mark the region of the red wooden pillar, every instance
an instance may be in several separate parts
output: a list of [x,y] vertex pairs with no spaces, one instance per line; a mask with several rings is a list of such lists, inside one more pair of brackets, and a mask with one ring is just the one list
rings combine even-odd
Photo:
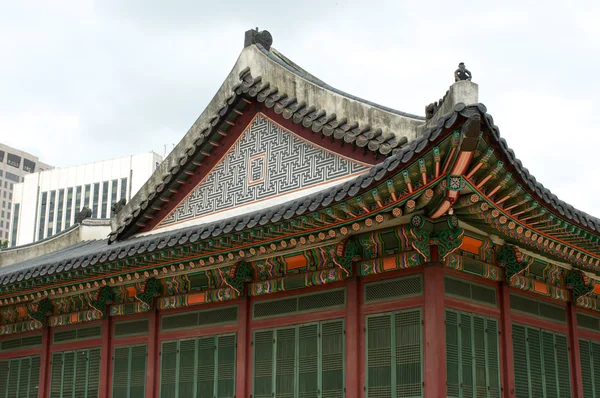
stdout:
[[578,398],[583,398],[583,387],[581,373],[580,349],[579,346],[579,337],[575,307],[570,302],[567,307],[567,312],[569,331],[569,342],[570,352],[572,389],[573,397]]
[[40,376],[38,392],[38,398],[44,398],[49,396],[50,384],[50,373],[51,369],[50,365],[51,359],[50,349],[51,343],[51,329],[47,326],[43,329],[42,336],[42,344],[40,362]]
[[444,271],[443,267],[440,263],[435,262],[425,265],[424,274],[424,398],[437,398],[446,396],[446,359],[445,336],[444,290]]
[[358,320],[359,308],[359,295],[357,278],[353,277],[347,281],[347,298],[345,335],[346,339],[346,398],[358,398],[360,394],[359,360],[358,350],[359,348],[359,324]]
[[147,366],[146,381],[146,398],[151,398],[158,397],[158,381],[160,379],[158,359],[159,345],[158,341],[159,321],[160,317],[158,312],[156,309],[150,313],[149,322]]
[[110,316],[107,316],[102,322],[102,333],[100,359],[100,375],[99,398],[110,398],[110,366],[112,357],[111,348],[111,326],[112,324]]
[[501,364],[503,376],[503,384],[504,396],[508,398],[515,397],[514,361],[512,338],[512,326],[510,302],[510,296],[509,287],[506,282],[501,283],[499,288],[501,317]]
[[238,313],[237,338],[236,359],[236,396],[242,398],[247,397],[251,394],[247,389],[248,385],[247,380],[252,377],[252,365],[249,360],[248,353],[248,349],[250,341],[249,324],[250,301],[246,295],[239,300]]

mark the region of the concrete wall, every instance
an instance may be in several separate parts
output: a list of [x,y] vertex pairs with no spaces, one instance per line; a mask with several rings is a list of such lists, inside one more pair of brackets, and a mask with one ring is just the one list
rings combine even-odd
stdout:
[[103,239],[110,233],[110,220],[98,220],[88,219],[79,224],[75,225],[59,234],[39,242],[23,246],[20,246],[0,251],[0,267],[6,266],[42,256],[57,251],[84,241]]

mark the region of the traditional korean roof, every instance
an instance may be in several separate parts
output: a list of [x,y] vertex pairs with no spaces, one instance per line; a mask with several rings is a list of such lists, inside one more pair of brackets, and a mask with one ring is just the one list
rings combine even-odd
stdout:
[[[406,114],[356,98],[328,86],[304,71],[268,45],[252,42],[243,50],[232,71],[213,100],[171,154],[137,195],[118,214],[108,239],[83,243],[34,259],[0,268],[0,299],[32,300],[39,291],[54,286],[84,289],[109,283],[114,278],[147,278],[160,272],[183,271],[202,263],[213,267],[250,258],[258,253],[272,253],[298,245],[298,239],[326,241],[361,232],[365,228],[410,214],[421,214],[434,219],[453,213],[461,221],[514,244],[542,253],[547,257],[600,276],[600,220],[584,213],[561,201],[532,176],[503,139],[486,107],[463,93],[477,89],[473,82],[455,82],[429,119]],[[246,214],[164,231],[150,231],[157,224],[147,221],[160,219],[194,188],[226,148],[230,148],[255,115],[259,112],[332,151],[371,165],[368,171],[332,187]]]
[[152,229],[165,215],[170,208],[165,203],[179,202],[204,177],[203,170],[210,170],[213,159],[219,159],[221,154],[242,131],[256,110],[262,110],[290,129],[297,125],[304,129],[304,138],[328,147],[333,151],[372,164],[380,162],[394,150],[416,138],[418,128],[424,124],[424,117],[409,114],[376,104],[345,93],[330,86],[309,74],[273,48],[266,48],[258,42],[245,47],[231,72],[213,99],[177,146],[138,193],[118,214],[113,225],[114,230],[109,239],[113,241]]

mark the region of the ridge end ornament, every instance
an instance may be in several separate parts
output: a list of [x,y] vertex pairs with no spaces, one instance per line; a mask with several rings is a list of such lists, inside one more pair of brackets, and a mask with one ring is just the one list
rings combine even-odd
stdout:
[[253,44],[259,44],[263,46],[267,51],[269,51],[273,42],[273,38],[271,34],[267,30],[259,31],[258,26],[256,29],[252,29],[245,32],[245,36],[244,47],[245,48]]
[[472,76],[471,72],[467,69],[466,68],[464,63],[460,62],[457,69],[454,74],[455,78],[455,82],[467,80],[467,81],[471,81],[472,77]]

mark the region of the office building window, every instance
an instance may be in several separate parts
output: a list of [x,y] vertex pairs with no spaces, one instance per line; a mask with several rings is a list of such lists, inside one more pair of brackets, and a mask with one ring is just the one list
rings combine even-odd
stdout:
[[39,221],[38,234],[38,240],[44,239],[43,238],[43,236],[45,228],[45,222],[46,218],[45,216],[46,212],[47,200],[47,192],[43,192],[42,195],[40,209]]
[[27,159],[23,159],[23,170],[27,172],[32,173],[34,172],[36,163],[32,161]]
[[97,218],[98,216],[99,202],[99,194],[100,186],[99,182],[94,184],[93,195],[92,205],[93,209],[92,216],[93,218]]
[[54,210],[56,198],[56,191],[52,191],[50,194],[50,200],[48,204],[49,208],[49,212],[47,228],[47,237],[51,236],[52,234],[54,222]]
[[126,198],[128,180],[127,178],[122,178],[121,181],[121,192],[120,199],[122,198]]
[[81,186],[77,186],[75,192],[76,192],[75,197],[75,213],[79,212],[81,209],[81,200],[82,188]]
[[64,196],[65,190],[61,188],[58,192],[58,197],[57,218],[57,224],[56,233],[58,233],[62,231],[63,222],[62,221],[63,214]]
[[5,153],[4,151],[0,151],[0,163],[4,161],[4,157]]
[[90,207],[90,195],[91,187],[88,183],[88,185],[85,185],[85,192],[84,203],[84,207]]
[[67,229],[70,227],[71,223],[72,206],[73,202],[73,188],[68,188],[67,192],[66,209],[65,225],[65,229]]
[[107,213],[108,197],[109,185],[109,181],[104,181],[103,184],[102,191],[101,218],[107,218]]
[[[112,180],[111,185],[111,201],[110,203],[112,208],[112,204],[116,202],[117,202],[117,190],[118,180]],[[114,213],[111,208],[111,215],[114,215]]]
[[14,154],[8,153],[7,156],[7,164],[16,168],[19,168],[21,163],[21,157],[19,156]]
[[[8,172],[6,172],[6,178],[9,180],[13,181],[17,183],[19,183],[21,180],[18,175]],[[6,185],[5,186],[6,188]]]
[[13,248],[16,244],[17,227],[18,223],[18,217],[19,213],[20,205],[21,204],[17,203],[15,205],[13,214],[14,216],[12,224],[11,241],[10,239],[11,244],[10,244]]

